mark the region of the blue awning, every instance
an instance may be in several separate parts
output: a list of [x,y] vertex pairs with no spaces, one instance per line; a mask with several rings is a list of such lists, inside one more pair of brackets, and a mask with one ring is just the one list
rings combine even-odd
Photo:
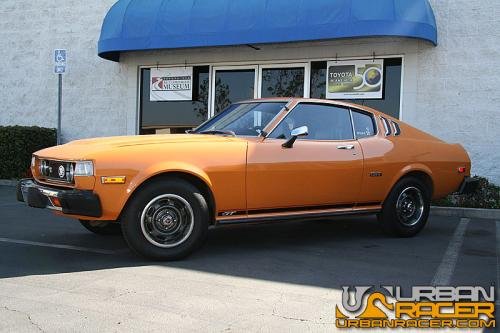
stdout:
[[433,11],[427,0],[119,0],[109,11],[103,22],[98,48],[99,57],[119,62],[120,52],[129,51],[254,44],[275,43],[365,37],[377,37],[386,36],[415,38],[425,40],[437,45],[437,29]]

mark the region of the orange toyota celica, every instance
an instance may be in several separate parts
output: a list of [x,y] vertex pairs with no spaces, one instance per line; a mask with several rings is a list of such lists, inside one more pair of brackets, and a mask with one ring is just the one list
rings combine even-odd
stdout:
[[234,104],[187,134],[119,137],[80,140],[36,152],[33,156],[31,166],[34,179],[21,180],[18,187],[18,199],[35,208],[49,208],[59,214],[78,219],[88,230],[101,234],[122,232],[129,246],[138,253],[151,258],[168,260],[182,258],[194,251],[205,239],[209,226],[276,220],[324,218],[337,215],[358,214],[377,214],[382,227],[389,233],[401,237],[414,236],[426,225],[431,199],[443,197],[453,192],[468,193],[476,188],[477,180],[469,177],[471,164],[467,153],[461,145],[447,143],[371,108],[337,101],[289,98],[250,100]]

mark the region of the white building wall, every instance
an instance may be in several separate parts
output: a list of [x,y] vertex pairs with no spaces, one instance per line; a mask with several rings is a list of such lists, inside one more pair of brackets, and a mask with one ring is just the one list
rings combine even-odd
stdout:
[[380,38],[261,46],[260,51],[245,47],[238,47],[123,53],[120,64],[100,59],[97,55],[97,43],[102,20],[114,0],[53,2],[45,0],[36,1],[2,0],[0,4],[0,68],[0,125],[36,125],[50,127],[56,127],[57,79],[52,72],[52,49],[61,47],[69,49],[69,72],[65,77],[64,92],[63,137],[65,141],[86,137],[135,134],[137,126],[138,66],[146,66],[206,63],[249,62],[334,58],[336,54],[340,57],[368,57],[374,52],[378,55],[404,55],[402,119],[449,142],[459,142],[465,146],[473,159],[473,172],[487,177],[500,184],[500,171],[495,166],[500,160],[500,139],[496,136],[500,129],[500,113],[496,110],[500,97],[496,89],[496,71],[500,64],[500,3],[496,0],[430,0],[438,22],[439,43],[437,47],[418,40]]
[[500,103],[500,95],[496,73],[500,65],[500,0],[430,0],[436,16],[439,35],[439,44],[437,48],[430,48],[420,43],[418,55],[418,67],[415,79],[417,83],[417,101],[419,109],[409,120],[420,128],[430,132],[447,141],[462,143],[471,155],[473,163],[473,172],[487,177],[500,185],[500,170],[497,166],[500,162],[500,114],[498,107]]
[[123,78],[123,66],[97,57],[97,43],[103,18],[115,0],[82,1],[78,0],[55,1],[47,0],[0,0],[0,125],[36,125],[46,127],[57,127],[57,77],[53,72],[53,49],[58,48],[67,48],[69,60],[68,72],[64,77],[63,115],[62,119],[63,133],[63,140],[67,141],[75,138],[123,134],[127,132],[127,124],[122,111],[123,100],[121,95]]

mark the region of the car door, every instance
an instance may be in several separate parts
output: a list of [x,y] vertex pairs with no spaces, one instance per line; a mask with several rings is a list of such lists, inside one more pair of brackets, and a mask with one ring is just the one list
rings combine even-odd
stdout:
[[[350,110],[329,104],[301,103],[291,110],[274,130],[263,141],[249,141],[247,157],[247,206],[249,211],[270,210],[333,205],[347,206],[355,203],[360,190],[363,168],[363,157],[360,145],[354,138]],[[281,145],[289,139],[291,129],[307,125],[309,134],[296,140],[292,148],[285,148]]]

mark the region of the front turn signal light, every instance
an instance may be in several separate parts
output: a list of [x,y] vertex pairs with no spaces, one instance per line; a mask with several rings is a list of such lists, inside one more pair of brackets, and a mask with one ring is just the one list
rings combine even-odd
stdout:
[[92,161],[78,161],[75,163],[74,172],[74,176],[93,176],[94,174],[94,166]]
[[126,177],[124,176],[105,176],[101,177],[101,183],[104,184],[124,184],[126,180]]

